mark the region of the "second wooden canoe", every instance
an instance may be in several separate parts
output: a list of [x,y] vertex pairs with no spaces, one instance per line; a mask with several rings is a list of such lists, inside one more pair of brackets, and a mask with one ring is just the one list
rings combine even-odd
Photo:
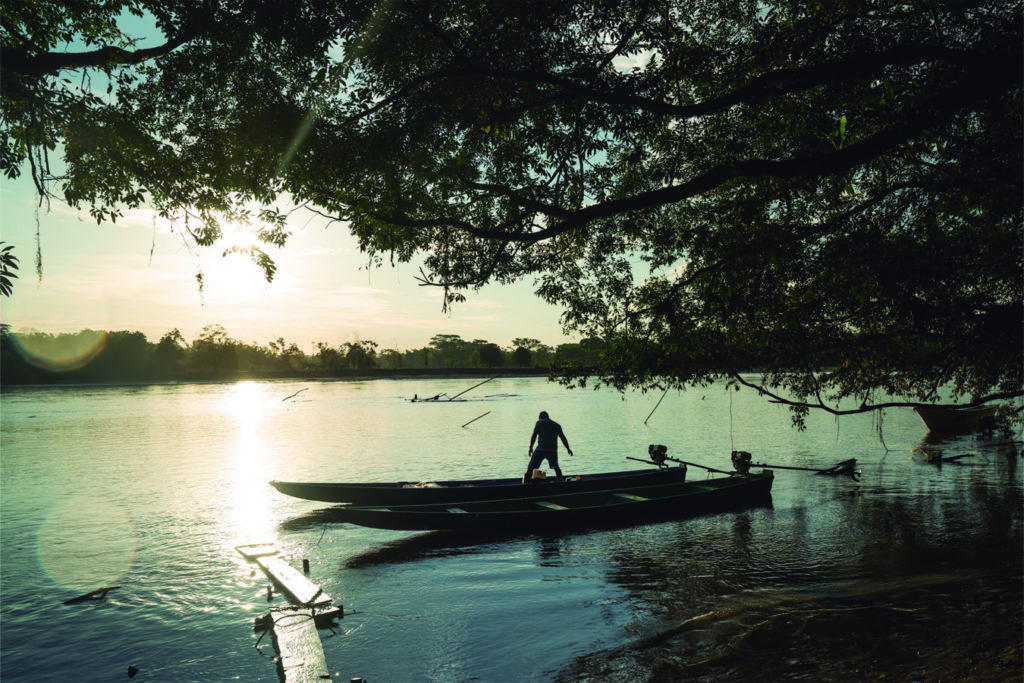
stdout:
[[401,505],[434,504],[517,498],[527,498],[677,483],[685,481],[687,469],[683,466],[660,469],[634,470],[566,476],[564,481],[560,482],[551,477],[525,485],[520,478],[512,478],[418,482],[331,483],[271,481],[271,486],[286,495],[309,500],[360,505]]

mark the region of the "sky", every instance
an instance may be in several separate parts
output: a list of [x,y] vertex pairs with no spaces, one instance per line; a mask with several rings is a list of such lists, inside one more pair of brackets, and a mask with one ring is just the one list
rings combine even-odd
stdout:
[[[273,282],[267,283],[261,270],[244,255],[221,256],[227,247],[247,240],[241,230],[209,248],[188,248],[172,224],[156,219],[151,211],[130,212],[113,223],[98,224],[84,211],[76,211],[58,200],[40,208],[30,179],[0,180],[0,241],[13,246],[20,263],[12,297],[0,297],[0,320],[16,332],[33,330],[55,334],[82,330],[141,331],[154,343],[165,333],[178,328],[188,342],[195,340],[205,325],[221,324],[232,339],[262,345],[281,337],[310,354],[318,341],[333,346],[359,340],[377,341],[381,348],[408,349],[425,347],[435,334],[455,334],[468,341],[481,338],[507,348],[516,337],[534,338],[552,346],[575,340],[562,334],[558,309],[535,297],[531,280],[510,286],[490,285],[446,313],[442,311],[442,290],[417,283],[418,266],[414,263],[372,268],[345,226],[304,211],[292,215],[288,222],[292,234],[285,248],[265,247],[278,266]],[[37,277],[35,266],[37,225],[43,276]],[[194,277],[201,269],[205,283],[201,291]]]
[[[443,313],[441,289],[418,284],[418,263],[372,268],[345,226],[304,211],[289,218],[291,235],[285,248],[264,247],[278,266],[273,282],[267,283],[260,269],[244,254],[221,255],[231,245],[251,243],[244,235],[231,235],[211,248],[190,249],[170,224],[155,219],[152,211],[129,212],[115,223],[98,224],[85,210],[77,211],[56,200],[41,208],[26,166],[21,179],[0,178],[0,241],[13,246],[20,265],[11,298],[0,297],[0,322],[9,324],[14,332],[31,330],[56,334],[90,329],[102,331],[141,331],[153,342],[177,328],[190,343],[206,325],[221,324],[232,339],[264,345],[281,337],[309,354],[317,341],[334,346],[359,340],[376,341],[382,349],[411,349],[426,346],[435,334],[456,334],[466,340],[482,339],[510,348],[513,338],[533,338],[552,346],[578,339],[562,334],[558,309],[534,296],[532,281],[486,287]],[[121,27],[145,48],[164,41],[151,21],[124,14]],[[37,277],[35,265],[37,231],[42,263],[42,277]],[[204,277],[201,291],[195,277],[200,270]],[[102,89],[98,73],[95,87]]]

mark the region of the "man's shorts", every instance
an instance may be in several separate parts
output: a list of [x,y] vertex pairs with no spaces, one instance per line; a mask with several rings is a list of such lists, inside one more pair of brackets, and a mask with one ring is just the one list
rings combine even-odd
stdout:
[[546,460],[552,469],[559,469],[557,450],[538,450],[534,450],[534,451],[529,462],[528,469],[538,469],[542,461]]

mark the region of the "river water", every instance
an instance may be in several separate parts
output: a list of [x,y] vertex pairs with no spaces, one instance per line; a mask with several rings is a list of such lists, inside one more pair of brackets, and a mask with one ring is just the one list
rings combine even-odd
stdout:
[[[308,558],[312,576],[348,613],[333,630],[320,631],[333,680],[402,681],[624,680],[936,680],[941,678],[1021,680],[1022,463],[993,440],[965,437],[927,444],[925,427],[909,409],[840,419],[812,414],[805,433],[791,429],[788,412],[749,393],[719,387],[660,395],[565,389],[539,378],[499,378],[464,394],[465,403],[409,403],[412,395],[458,394],[478,379],[334,382],[283,381],[114,387],[18,388],[3,393],[0,472],[0,670],[3,681],[116,681],[133,665],[140,681],[276,681],[273,646],[252,629],[253,619],[268,610],[267,580],[234,550],[243,543],[276,543],[297,567]],[[650,443],[667,444],[670,456],[728,470],[730,450],[750,450],[757,462],[820,468],[857,457],[861,481],[777,469],[771,507],[603,531],[507,536],[369,530],[332,521],[327,504],[287,498],[268,486],[268,480],[371,481],[519,476],[525,467],[530,431],[540,409],[563,425],[576,457],[561,456],[566,474],[637,468]],[[939,467],[911,450],[924,445],[967,457]],[[103,600],[64,605],[65,600],[105,586],[120,586]]]

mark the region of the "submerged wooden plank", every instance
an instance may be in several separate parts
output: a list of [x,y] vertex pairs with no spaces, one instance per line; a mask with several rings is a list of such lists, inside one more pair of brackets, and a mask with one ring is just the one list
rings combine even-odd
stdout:
[[237,546],[235,549],[247,559],[254,560],[259,557],[272,555],[276,555],[278,552],[277,548],[272,544],[265,544],[253,544]]
[[331,679],[327,666],[323,649],[312,611],[304,609],[291,612],[280,612],[275,614],[273,630],[274,645],[279,657],[278,663],[281,670],[281,679],[287,683],[304,683]]
[[279,557],[275,555],[258,557],[255,561],[274,582],[292,599],[300,606],[309,607],[318,607],[327,605],[333,602],[332,597],[323,592],[322,588],[308,579],[299,571]]
[[[279,674],[283,683],[309,683],[331,679],[317,628],[315,608],[330,606],[333,601],[319,586],[311,582],[301,573],[278,556],[278,550],[271,544],[254,544],[235,547],[238,552],[261,567],[265,574],[293,600],[301,605],[303,609],[276,612],[269,615],[268,624],[272,629],[272,638],[278,657]],[[261,628],[262,620],[257,620],[257,628]]]

